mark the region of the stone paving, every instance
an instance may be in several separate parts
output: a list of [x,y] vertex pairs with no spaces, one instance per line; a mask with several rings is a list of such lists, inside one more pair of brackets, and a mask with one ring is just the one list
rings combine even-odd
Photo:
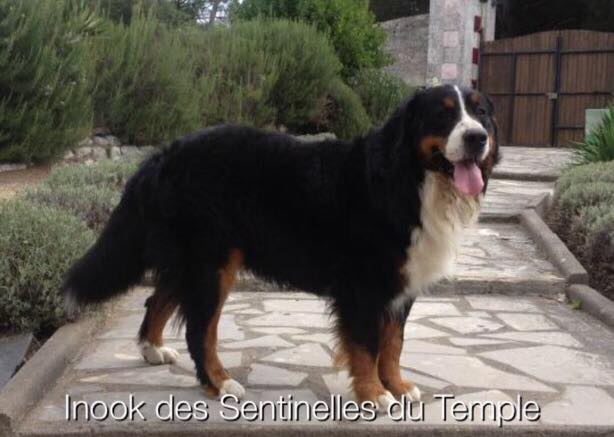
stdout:
[[[515,402],[520,394],[525,402],[535,401],[541,408],[540,424],[614,426],[614,333],[590,316],[551,299],[469,295],[450,297],[424,297],[419,299],[411,313],[405,331],[405,344],[401,359],[403,373],[418,384],[423,393],[422,404],[413,404],[424,409],[419,423],[443,423],[441,396],[449,394],[462,401]],[[349,380],[345,371],[337,372],[331,365],[332,344],[331,321],[325,301],[300,292],[237,292],[230,296],[223,313],[219,329],[221,358],[231,373],[247,390],[246,401],[277,400],[281,395],[299,401],[330,401],[331,394],[341,394],[344,401],[353,399],[348,390]],[[232,415],[234,410],[206,397],[196,383],[193,368],[181,332],[167,328],[166,345],[177,349],[181,355],[176,365],[149,366],[140,357],[134,340],[143,312],[143,303],[151,289],[141,288],[120,301],[116,309],[117,315],[85,349],[81,356],[74,362],[56,388],[43,399],[26,421],[23,432],[67,426],[65,418],[65,394],[74,400],[114,402],[134,396],[136,401],[146,401],[143,411],[145,429],[155,429],[160,420],[153,407],[173,394],[177,401],[206,401],[210,415],[207,423],[224,423],[230,427],[246,421],[226,422],[220,414]],[[129,422],[108,420],[103,423],[87,423],[89,431],[109,424],[130,426]],[[395,423],[385,414],[378,417],[376,423]],[[489,415],[483,423],[497,425]],[[291,423],[319,423],[300,420]],[[263,423],[273,424],[269,416]],[[513,426],[528,423],[517,421]]]
[[509,180],[499,179],[491,179],[488,184],[488,188],[482,208],[480,216],[481,220],[511,220],[525,209],[533,204],[545,195],[553,195],[554,182]]
[[565,167],[572,158],[572,150],[568,149],[547,147],[514,147],[501,147],[502,158],[501,163],[495,168],[494,177],[499,178],[522,180],[533,180],[552,181],[556,179],[561,169]]

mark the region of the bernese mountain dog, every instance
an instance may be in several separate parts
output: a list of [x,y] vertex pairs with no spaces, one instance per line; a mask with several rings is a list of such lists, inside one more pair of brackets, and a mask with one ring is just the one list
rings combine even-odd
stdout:
[[223,305],[241,268],[265,279],[322,296],[329,300],[338,341],[336,360],[348,368],[356,398],[386,408],[397,396],[419,401],[420,391],[414,383],[402,378],[399,365],[405,323],[415,298],[430,285],[450,274],[463,229],[476,221],[488,180],[499,156],[492,101],[478,91],[447,85],[417,91],[385,124],[353,142],[334,140],[306,143],[288,135],[240,126],[218,126],[184,137],[145,161],[127,184],[121,200],[94,246],[69,270],[63,289],[68,307],[105,300],[137,284],[148,269],[155,272],[155,290],[146,302],[146,313],[139,332],[139,344],[144,359],[153,364],[175,362],[178,353],[163,345],[163,328],[177,308],[185,325],[188,350],[195,364],[197,378],[209,396],[244,395],[244,388],[230,376],[217,355],[217,329]]

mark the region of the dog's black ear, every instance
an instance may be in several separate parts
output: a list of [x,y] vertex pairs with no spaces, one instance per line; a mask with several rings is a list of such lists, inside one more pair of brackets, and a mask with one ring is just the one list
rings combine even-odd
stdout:
[[487,93],[482,92],[482,94],[486,101],[488,106],[488,112],[491,116],[493,115],[495,111],[495,107],[494,103],[491,98]]
[[417,130],[420,118],[417,109],[419,99],[421,99],[424,90],[417,89],[414,94],[400,104],[396,110],[380,130],[380,137],[383,143],[388,146],[391,152],[408,144],[408,136],[411,132]]

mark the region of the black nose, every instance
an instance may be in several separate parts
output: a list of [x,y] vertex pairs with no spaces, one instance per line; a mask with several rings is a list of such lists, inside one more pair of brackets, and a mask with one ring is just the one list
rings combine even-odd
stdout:
[[471,129],[464,132],[463,139],[467,153],[472,157],[476,157],[482,154],[486,146],[487,140],[487,135],[484,131],[477,129]]

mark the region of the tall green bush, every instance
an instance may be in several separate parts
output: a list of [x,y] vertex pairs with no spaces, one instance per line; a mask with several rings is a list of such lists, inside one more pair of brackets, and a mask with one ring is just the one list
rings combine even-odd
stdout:
[[413,93],[414,89],[400,79],[385,71],[380,69],[364,69],[348,81],[354,91],[358,94],[371,120],[375,124],[381,124],[394,112],[399,105]]
[[91,64],[87,48],[87,37],[98,27],[98,19],[93,11],[81,9],[76,1],[66,0],[59,1],[53,0],[0,0],[0,105],[0,160],[19,161],[42,161],[59,155],[68,147],[87,134],[91,126],[92,111],[90,94]]
[[0,283],[0,330],[20,331],[29,330],[37,332],[52,330],[65,322],[62,298],[59,293],[64,274],[75,260],[84,253],[94,240],[94,235],[80,220],[63,211],[22,200],[0,201]]
[[327,119],[326,124],[329,130],[335,133],[337,137],[350,140],[366,134],[372,125],[371,121],[362,104],[360,99],[356,93],[346,84],[339,79],[331,83],[329,99],[327,106]]
[[386,39],[386,34],[375,22],[375,17],[369,9],[368,0],[244,0],[240,2],[235,0],[231,6],[231,18],[241,20],[250,20],[260,17],[286,18],[311,23],[319,30],[328,35],[343,65],[343,75],[347,78],[351,77],[363,68],[377,68],[390,64],[390,59],[384,50]]
[[261,126],[276,126],[283,125],[293,130],[309,124],[319,116],[320,101],[327,95],[331,82],[338,77],[341,66],[327,40],[312,27],[306,24],[280,20],[267,20],[237,23],[229,28],[219,27],[203,32],[195,32],[192,36],[196,48],[195,53],[200,73],[198,85],[202,99],[203,123],[207,125],[231,122],[235,122]]
[[129,24],[107,22],[105,32],[96,39],[93,50],[96,59],[97,77],[94,99],[95,123],[110,129],[113,133],[132,143],[142,144],[159,143],[193,130],[201,124],[199,119],[200,97],[194,88],[195,68],[193,50],[183,39],[181,32],[170,29],[153,17],[152,13],[135,11]]

